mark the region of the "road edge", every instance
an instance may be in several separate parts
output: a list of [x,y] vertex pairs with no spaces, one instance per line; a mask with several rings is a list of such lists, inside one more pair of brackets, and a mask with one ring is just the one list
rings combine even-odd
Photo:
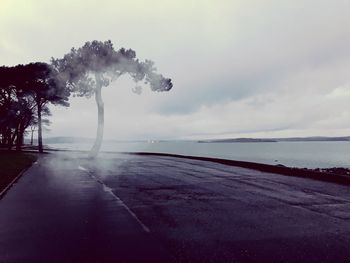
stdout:
[[312,171],[307,169],[282,166],[273,165],[258,163],[232,160],[216,158],[193,156],[182,155],[174,154],[161,153],[141,152],[131,152],[125,154],[131,154],[145,156],[160,156],[178,158],[205,161],[213,162],[231,166],[246,168],[256,170],[263,172],[279,174],[287,176],[290,176],[306,178],[345,185],[350,185],[350,176],[339,175],[335,174],[320,172]]
[[33,166],[33,164],[37,162],[37,159],[35,162],[31,162],[33,163],[29,166],[25,168],[10,182],[0,193],[0,200],[1,200],[12,186],[14,186],[14,185],[27,170]]

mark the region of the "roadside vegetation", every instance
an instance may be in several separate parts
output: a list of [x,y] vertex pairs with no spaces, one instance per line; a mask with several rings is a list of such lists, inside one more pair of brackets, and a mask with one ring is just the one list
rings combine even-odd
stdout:
[[33,162],[35,162],[38,156],[34,153],[28,153],[9,151],[0,151],[0,193],[13,181],[22,170],[31,166]]

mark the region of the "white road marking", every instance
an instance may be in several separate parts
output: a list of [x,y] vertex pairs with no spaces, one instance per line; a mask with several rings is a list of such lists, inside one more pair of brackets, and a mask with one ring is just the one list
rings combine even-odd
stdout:
[[124,207],[127,211],[139,224],[145,232],[150,233],[150,229],[145,225],[144,224],[136,215],[119,197],[115,195],[111,188],[107,186],[102,182],[98,180],[99,183],[102,184],[104,191],[109,193],[113,196],[120,206]]
[[86,172],[95,180],[100,184],[102,185],[104,191],[112,195],[119,205],[121,206],[135,219],[145,232],[150,233],[150,230],[137,216],[119,197],[114,193],[112,188],[109,187],[105,184],[99,179],[94,176],[92,172],[91,172],[87,169],[79,165],[78,168],[78,169]]
[[89,172],[87,169],[81,166],[78,166],[78,169],[84,171]]

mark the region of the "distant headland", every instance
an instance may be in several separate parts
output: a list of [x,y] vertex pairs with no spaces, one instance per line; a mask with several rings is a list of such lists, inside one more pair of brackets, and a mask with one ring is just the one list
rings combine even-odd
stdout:
[[[163,142],[186,141],[190,141],[200,143],[250,143],[283,142],[325,142],[329,141],[331,142],[342,141],[347,142],[345,141],[350,141],[350,136],[337,137],[317,136],[311,137],[297,137],[275,138],[237,138],[215,139],[193,140],[131,140],[117,140],[107,139],[103,142],[110,143],[121,143],[140,142],[144,143],[149,142],[155,143],[154,142],[160,143]],[[64,143],[93,143],[94,139],[92,138],[67,137],[66,137],[63,136],[59,137],[49,137],[45,139],[45,142],[49,144]],[[25,142],[27,143],[30,141],[26,138]],[[34,144],[36,141],[34,138]]]
[[196,142],[201,143],[248,143],[255,142],[253,143],[274,142],[313,142],[334,141],[350,141],[350,136],[338,137],[312,136],[314,137],[300,137],[278,138],[235,138],[219,139],[199,140]]

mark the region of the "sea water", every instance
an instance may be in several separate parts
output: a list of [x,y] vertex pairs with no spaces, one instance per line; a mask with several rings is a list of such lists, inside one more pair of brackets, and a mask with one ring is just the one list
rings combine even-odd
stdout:
[[[153,141],[149,142],[104,142],[100,151],[117,152],[151,152],[198,156],[220,158],[234,160],[255,162],[269,164],[280,164],[292,167],[322,168],[333,167],[350,167],[350,142],[270,142],[256,143],[252,142],[248,143],[199,143],[195,141],[174,141],[156,142]],[[76,150],[88,151],[92,145],[87,143],[58,143],[48,145],[49,147],[57,149]]]

